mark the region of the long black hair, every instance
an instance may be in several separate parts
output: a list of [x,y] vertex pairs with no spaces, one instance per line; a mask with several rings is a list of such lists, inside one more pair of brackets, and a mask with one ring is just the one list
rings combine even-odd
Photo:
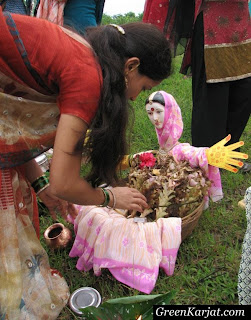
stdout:
[[124,34],[115,27],[111,25],[101,26],[87,29],[85,37],[92,47],[96,54],[102,70],[103,82],[103,86],[98,110],[91,124],[89,138],[86,146],[92,166],[90,174],[87,178],[94,186],[103,183],[111,184],[118,180],[116,169],[119,163],[127,152],[126,133],[129,112],[128,103],[126,97],[126,88],[124,71],[125,63],[128,58],[135,57],[139,58],[140,62],[138,69],[139,73],[146,76],[155,81],[161,81],[169,76],[171,72],[171,56],[169,43],[163,34],[155,26],[141,22],[123,24]]

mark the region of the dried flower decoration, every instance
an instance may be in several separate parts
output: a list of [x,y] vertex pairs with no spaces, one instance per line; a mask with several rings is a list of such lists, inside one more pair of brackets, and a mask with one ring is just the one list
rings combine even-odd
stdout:
[[165,217],[183,217],[189,214],[199,206],[208,192],[211,183],[201,168],[192,168],[187,161],[180,161],[178,164],[171,155],[166,155],[164,163],[159,152],[154,152],[154,156],[151,152],[146,152],[138,155],[134,160],[128,176],[128,181],[127,185],[140,191],[146,197],[149,207],[141,213],[134,211],[128,213],[128,217],[136,217],[134,216],[146,217],[148,221],[155,221],[160,218]]

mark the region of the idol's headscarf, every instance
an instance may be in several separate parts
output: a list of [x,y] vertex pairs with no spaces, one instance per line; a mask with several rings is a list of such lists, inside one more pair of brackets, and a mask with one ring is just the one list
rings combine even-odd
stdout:
[[180,108],[175,100],[172,95],[164,91],[158,91],[151,94],[147,99],[145,104],[156,102],[164,106],[165,110],[164,111],[164,117],[163,126],[161,129],[155,128],[157,135],[159,144],[162,149],[171,150],[177,143],[182,134],[183,130],[183,124],[181,112]]

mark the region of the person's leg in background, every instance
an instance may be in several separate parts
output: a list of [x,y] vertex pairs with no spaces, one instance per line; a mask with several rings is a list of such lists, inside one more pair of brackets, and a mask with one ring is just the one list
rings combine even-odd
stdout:
[[[250,116],[251,108],[251,77],[243,79],[236,81],[230,82],[230,100],[229,104],[228,125],[228,129],[232,136],[231,142],[238,142],[245,128]],[[244,162],[243,166],[240,170],[244,173],[251,172],[251,162]]]
[[226,132],[228,112],[229,83],[222,83],[206,84],[206,77],[204,59],[204,39],[203,16],[201,12],[197,18],[194,29],[192,47],[192,91],[193,105],[191,130],[192,134],[192,145],[198,147],[209,147],[216,143],[225,137],[228,133]]
[[232,138],[231,140],[233,143],[239,141],[240,138],[244,130],[249,119],[250,114],[251,110],[251,77],[235,81],[229,82],[230,86],[229,95],[229,111],[228,116],[227,129],[231,134]]
[[207,84],[206,81],[199,81],[193,72],[193,100],[192,123],[192,145],[198,147],[210,147],[224,138],[231,132],[227,131],[229,92],[229,83],[223,83]]
[[251,305],[251,186],[246,191],[245,195],[246,209],[246,215],[247,227],[245,235],[243,241],[242,249],[242,253],[238,276],[238,296],[240,305]]
[[229,144],[239,141],[247,123],[250,115],[251,105],[251,77],[243,79],[225,82],[211,83],[206,83],[206,77],[204,59],[204,39],[203,16],[201,12],[196,21],[193,37],[192,54],[192,87],[193,101],[192,124],[192,145],[197,147],[206,146],[210,147],[231,133],[231,139]]

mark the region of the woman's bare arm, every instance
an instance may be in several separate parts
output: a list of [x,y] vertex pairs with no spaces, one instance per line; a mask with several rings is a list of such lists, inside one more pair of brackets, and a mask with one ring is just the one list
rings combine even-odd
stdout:
[[[101,205],[104,201],[104,194],[100,188],[94,188],[86,181],[80,175],[82,152],[81,144],[84,142],[84,134],[88,128],[87,124],[82,120],[74,116],[63,114],[60,118],[55,141],[50,174],[50,188],[52,193],[58,197],[73,203],[83,205]],[[142,208],[147,207],[146,199],[142,194],[135,189],[124,187],[119,187],[112,189],[116,197],[117,208],[135,210],[142,212]],[[109,204],[112,205],[112,198]]]

